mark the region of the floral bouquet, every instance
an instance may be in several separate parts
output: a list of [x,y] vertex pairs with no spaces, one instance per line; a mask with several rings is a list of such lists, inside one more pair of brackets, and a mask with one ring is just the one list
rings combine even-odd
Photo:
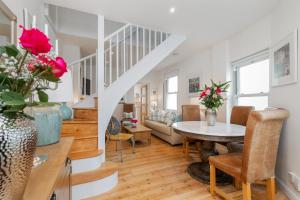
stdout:
[[218,84],[212,81],[211,82],[212,85],[210,87],[206,85],[205,86],[205,87],[201,92],[199,99],[201,104],[205,106],[207,109],[211,109],[214,111],[216,111],[219,107],[223,105],[224,101],[224,96],[223,98],[222,93],[227,92],[228,89],[230,85],[230,82],[218,83]]
[[230,82],[218,83],[218,84],[214,82],[211,79],[211,85],[210,87],[206,85],[205,86],[205,87],[201,92],[199,99],[201,104],[205,106],[207,109],[205,113],[206,117],[207,124],[210,126],[214,126],[216,122],[217,113],[216,112],[219,107],[223,105],[224,101],[224,96],[223,98],[222,93],[226,92],[230,85]]
[[57,57],[52,53],[50,51],[52,47],[47,36],[42,32],[36,28],[28,29],[28,30],[21,26],[20,26],[23,30],[21,37],[19,39],[19,47],[11,45],[0,46],[0,113],[11,115],[22,112],[25,107],[30,105],[39,104],[36,102],[29,102],[29,98],[34,94],[37,94],[40,102],[48,102],[48,96],[45,92],[45,90],[50,89],[49,84],[51,82],[57,83],[67,70],[67,65],[63,58]]

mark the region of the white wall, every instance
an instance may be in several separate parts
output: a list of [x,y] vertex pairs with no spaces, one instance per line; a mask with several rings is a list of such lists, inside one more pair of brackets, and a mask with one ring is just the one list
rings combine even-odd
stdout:
[[[197,53],[186,60],[160,71],[148,75],[145,81],[153,87],[158,85],[160,89],[159,95],[162,96],[162,85],[164,78],[164,74],[173,70],[177,70],[179,77],[179,105],[192,102],[188,94],[187,79],[191,76],[199,75],[202,83],[208,82],[210,78],[216,81],[224,81],[232,79],[232,74],[231,63],[235,61],[270,47],[281,40],[298,27],[300,27],[300,0],[280,0],[275,9],[260,20],[229,38],[216,44],[204,51]],[[276,175],[280,184],[288,194],[291,199],[300,199],[300,194],[291,183],[288,172],[293,172],[300,177],[300,157],[296,155],[300,150],[299,142],[300,138],[299,134],[300,130],[299,124],[300,114],[299,100],[300,82],[294,84],[270,89],[269,106],[287,108],[290,112],[290,117],[287,121],[282,133],[277,161]],[[222,107],[219,113],[219,120],[224,121],[230,114],[231,106],[233,99],[228,100],[227,105]],[[162,106],[162,97],[160,100],[160,106]]]
[[[300,157],[297,152],[300,152],[300,147],[299,143],[300,139],[300,126],[299,128],[300,110],[299,102],[300,94],[300,84],[298,80],[298,83],[290,85],[275,88],[271,88],[269,102],[270,106],[287,108],[290,112],[290,116],[283,131],[280,143],[277,165],[277,175],[285,186],[290,190],[290,195],[294,194],[293,199],[300,199],[300,193],[295,190],[289,179],[288,172],[294,172],[300,178]],[[296,27],[300,28],[300,0],[280,0],[279,4],[272,14],[271,29],[271,38],[272,44],[275,44],[284,38],[290,33],[294,31]],[[298,70],[298,78],[299,74],[300,70]]]
[[209,49],[205,51],[198,52],[187,59],[177,64],[163,69],[158,71],[154,71],[140,81],[140,83],[147,84],[150,86],[149,92],[154,89],[158,90],[158,108],[163,110],[163,84],[165,79],[168,74],[178,74],[178,113],[182,112],[181,111],[181,105],[188,104],[193,104],[197,103],[194,99],[198,97],[189,94],[189,90],[188,79],[198,77],[200,77],[201,84],[209,83],[212,76],[211,64],[211,50]]

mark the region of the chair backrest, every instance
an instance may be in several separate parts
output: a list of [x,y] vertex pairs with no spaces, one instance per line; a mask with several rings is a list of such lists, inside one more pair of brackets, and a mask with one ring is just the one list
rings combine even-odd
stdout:
[[109,124],[107,128],[107,133],[112,135],[116,135],[120,133],[121,127],[121,125],[119,121],[113,116],[112,116],[110,120]]
[[200,113],[200,107],[197,105],[182,105],[182,121],[199,121],[201,120]]
[[250,114],[246,128],[246,133],[244,141],[243,161],[242,166],[242,177],[241,177],[244,182],[253,183],[256,181],[263,180],[275,176],[275,167],[279,141],[282,127],[284,120],[288,118],[289,112],[283,109],[273,109],[275,110],[254,111]]
[[128,104],[124,103],[123,106],[123,112],[130,113],[132,112],[133,114],[134,110],[134,104]]
[[231,124],[235,124],[239,125],[246,126],[248,118],[252,110],[253,112],[254,108],[253,106],[234,106],[232,109],[230,122]]

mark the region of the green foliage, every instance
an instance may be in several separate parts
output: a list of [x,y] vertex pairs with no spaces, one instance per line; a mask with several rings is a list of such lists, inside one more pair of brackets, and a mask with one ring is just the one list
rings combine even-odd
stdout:
[[18,112],[26,107],[26,103],[24,98],[25,97],[20,94],[12,91],[6,91],[1,93],[0,98],[2,102],[1,107],[2,105],[2,110],[5,110],[2,112],[11,113]]
[[42,90],[38,90],[38,92],[37,92],[40,102],[48,102],[48,95],[43,91]]
[[9,57],[13,56],[11,57],[17,57],[20,53],[20,52],[15,45],[7,45],[5,46],[0,46],[0,54],[3,55],[1,54],[6,53]]

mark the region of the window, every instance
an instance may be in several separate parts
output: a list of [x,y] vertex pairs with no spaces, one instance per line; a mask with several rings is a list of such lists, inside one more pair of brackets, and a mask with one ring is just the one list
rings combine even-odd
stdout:
[[173,76],[168,78],[167,78],[165,86],[165,109],[170,110],[177,110],[177,101],[178,83],[178,76]]
[[264,51],[257,54],[241,60],[233,64],[235,68],[236,74],[236,86],[237,104],[244,106],[254,106],[256,110],[262,110],[268,107],[269,83],[269,57],[268,51]]

